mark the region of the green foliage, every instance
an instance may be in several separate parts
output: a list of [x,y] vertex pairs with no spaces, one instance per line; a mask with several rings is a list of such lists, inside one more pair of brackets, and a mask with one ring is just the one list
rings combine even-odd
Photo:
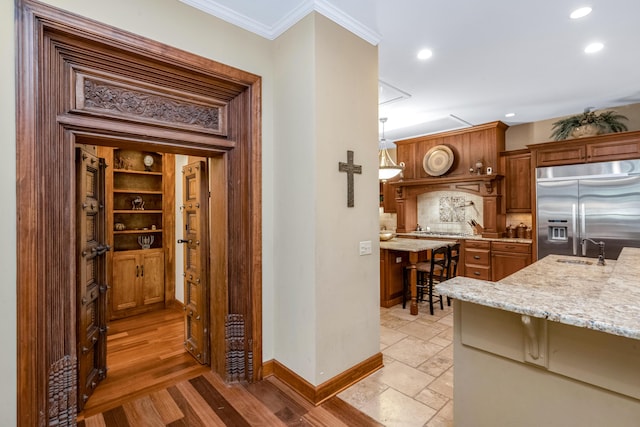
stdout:
[[580,126],[591,124],[596,126],[598,130],[598,134],[602,134],[627,131],[628,127],[621,121],[629,119],[623,115],[617,114],[613,111],[606,111],[598,114],[586,108],[585,111],[581,114],[562,119],[554,123],[551,138],[557,141],[566,139],[570,137],[574,129]]

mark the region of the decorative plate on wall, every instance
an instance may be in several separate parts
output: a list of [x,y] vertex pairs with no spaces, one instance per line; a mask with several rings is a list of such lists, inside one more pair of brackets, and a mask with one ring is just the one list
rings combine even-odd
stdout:
[[454,160],[454,156],[452,150],[448,147],[444,145],[438,145],[431,148],[425,155],[423,159],[423,167],[426,173],[432,176],[440,176],[447,172],[451,167]]

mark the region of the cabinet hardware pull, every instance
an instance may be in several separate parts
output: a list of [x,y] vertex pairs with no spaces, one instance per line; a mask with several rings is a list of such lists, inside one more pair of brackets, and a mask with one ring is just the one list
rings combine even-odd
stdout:
[[189,244],[193,241],[191,239],[187,240],[188,239],[181,239],[177,240],[178,241],[176,242],[180,244],[185,243]]
[[504,247],[507,249],[514,249],[515,247],[516,246],[508,245]]
[[139,267],[137,264],[136,269],[136,277],[139,277]]
[[478,260],[476,259],[480,259],[480,256],[476,255],[475,254],[474,259]]
[[144,265],[142,265],[141,268],[141,277],[144,277]]
[[477,276],[480,276],[480,272],[479,271],[475,271],[473,274]]

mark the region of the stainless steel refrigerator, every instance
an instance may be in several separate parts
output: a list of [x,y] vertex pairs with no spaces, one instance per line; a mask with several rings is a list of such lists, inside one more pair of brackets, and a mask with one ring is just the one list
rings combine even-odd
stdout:
[[537,242],[539,259],[549,254],[553,254],[598,257],[599,247],[586,239],[604,243],[605,259],[617,259],[622,248],[626,246],[640,247],[640,159],[619,161],[536,168],[537,209]]

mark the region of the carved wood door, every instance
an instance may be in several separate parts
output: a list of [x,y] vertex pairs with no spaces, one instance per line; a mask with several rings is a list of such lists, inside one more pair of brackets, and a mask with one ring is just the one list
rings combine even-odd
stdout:
[[106,376],[106,293],[107,289],[106,276],[106,253],[110,247],[104,243],[105,239],[104,173],[105,165],[104,160],[81,148],[76,149],[76,267],[77,346],[78,368],[78,410],[82,409],[96,387]]
[[185,348],[202,364],[208,364],[210,359],[209,350],[210,341],[209,330],[209,309],[208,222],[208,204],[209,194],[206,176],[205,162],[198,161],[186,165],[182,168],[183,182],[182,216],[184,225],[183,236],[177,243],[184,243],[184,270],[185,328]]

